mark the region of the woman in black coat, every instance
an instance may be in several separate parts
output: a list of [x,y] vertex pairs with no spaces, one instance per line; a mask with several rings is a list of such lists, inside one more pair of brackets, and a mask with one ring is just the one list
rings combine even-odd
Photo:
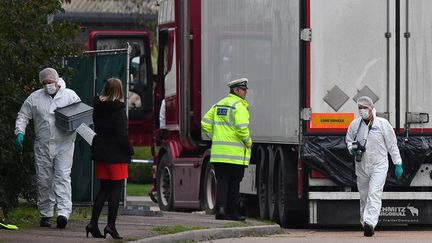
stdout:
[[[128,178],[128,169],[127,164],[130,163],[133,150],[128,137],[128,128],[125,104],[121,81],[116,78],[111,78],[106,81],[100,96],[95,97],[93,104],[93,121],[96,134],[92,142],[92,158],[95,163],[96,171],[96,176],[100,181],[100,188],[97,194],[94,202],[91,221],[86,227],[86,234],[90,233],[95,238],[105,238],[107,233],[111,235],[114,239],[122,239],[116,229],[115,225],[119,204],[121,189],[124,184],[124,179]],[[104,235],[102,235],[98,227],[98,220],[105,201],[108,201],[108,223],[104,230]]]

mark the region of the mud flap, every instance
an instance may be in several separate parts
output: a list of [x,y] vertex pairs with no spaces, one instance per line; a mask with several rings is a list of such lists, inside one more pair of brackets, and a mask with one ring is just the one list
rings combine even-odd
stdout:
[[[335,226],[340,225],[360,225],[359,200],[311,200],[309,203],[309,224],[318,225],[331,225]],[[432,224],[432,210],[430,207],[430,201],[426,200],[383,200],[378,225],[397,225],[401,224],[418,225],[427,225]]]

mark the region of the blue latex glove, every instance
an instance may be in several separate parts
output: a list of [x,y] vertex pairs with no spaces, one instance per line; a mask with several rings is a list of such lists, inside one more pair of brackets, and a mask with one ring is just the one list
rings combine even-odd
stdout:
[[22,133],[18,133],[16,136],[15,144],[17,149],[20,151],[24,150],[23,149],[23,145],[24,135]]
[[352,156],[356,156],[357,154],[357,149],[355,148],[351,148],[350,150],[349,148],[349,152]]
[[402,176],[403,172],[402,164],[397,164],[395,167],[395,175],[398,180],[401,176]]

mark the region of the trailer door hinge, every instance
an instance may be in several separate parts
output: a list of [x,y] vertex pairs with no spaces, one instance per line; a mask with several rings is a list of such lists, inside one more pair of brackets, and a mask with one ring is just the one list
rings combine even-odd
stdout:
[[385,38],[389,39],[390,37],[391,39],[391,32],[386,32],[385,34]]
[[308,121],[311,120],[311,116],[312,112],[311,108],[303,108],[300,115],[300,119]]
[[301,30],[300,34],[301,36],[300,35],[301,40],[309,42],[312,41],[312,32],[311,28],[305,28]]

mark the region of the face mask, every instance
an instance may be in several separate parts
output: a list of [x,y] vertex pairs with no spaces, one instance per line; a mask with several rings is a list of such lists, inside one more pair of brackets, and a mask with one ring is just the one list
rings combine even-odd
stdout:
[[55,83],[50,83],[52,84],[48,84],[44,85],[44,88],[47,93],[51,95],[55,94],[57,91],[57,87],[56,89]]
[[359,114],[362,119],[366,119],[369,118],[369,110],[367,109],[359,109]]

